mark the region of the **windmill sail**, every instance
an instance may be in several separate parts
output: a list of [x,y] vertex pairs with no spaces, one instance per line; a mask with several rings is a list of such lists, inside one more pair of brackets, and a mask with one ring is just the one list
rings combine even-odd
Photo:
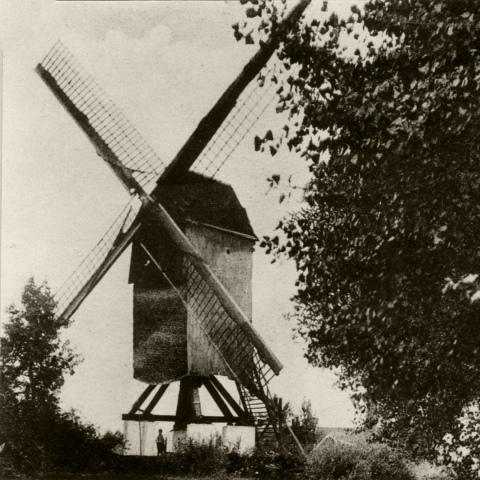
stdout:
[[103,90],[79,63],[62,42],[58,41],[40,64],[36,67],[36,71],[92,142],[100,155],[105,158],[106,156],[120,168],[128,170],[139,185],[148,190],[151,184],[164,171],[164,164],[125,116],[108,97]]
[[[277,48],[283,36],[292,25],[296,23],[312,0],[300,0],[292,9],[279,27],[277,34],[271,37],[252,58],[210,111],[202,120],[174,159],[163,172],[159,180],[159,184],[175,181],[191,169],[194,164],[198,163],[194,170],[198,173],[206,173],[213,176],[224,163],[274,97],[276,92],[272,84],[268,81],[269,88],[263,88],[258,84],[252,82],[265,66]],[[269,71],[264,75],[269,76],[273,75],[274,71]]]
[[133,237],[140,227],[138,212],[139,208],[135,198],[132,198],[101,239],[64,283],[56,293],[54,298],[57,303],[57,315],[62,318],[70,318],[79,307],[83,301],[103,277],[109,269],[130,243]]
[[191,170],[197,173],[206,175],[213,178],[223,166],[263,113],[272,103],[276,97],[278,88],[272,79],[275,74],[274,67],[261,74],[261,78],[254,79],[242,93],[234,107],[229,113],[222,124],[192,164]]

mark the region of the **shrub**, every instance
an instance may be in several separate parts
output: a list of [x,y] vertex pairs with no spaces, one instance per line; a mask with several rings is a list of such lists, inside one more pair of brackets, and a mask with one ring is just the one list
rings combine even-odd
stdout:
[[292,452],[285,452],[257,447],[247,454],[240,454],[235,450],[228,453],[228,462],[227,472],[242,476],[257,477],[282,477],[298,475],[304,472],[305,464],[305,458],[296,449]]
[[336,443],[330,443],[321,446],[313,451],[308,461],[306,469],[306,477],[311,480],[414,480],[415,477],[408,467],[401,455],[387,446],[375,444],[361,444],[355,445]]
[[480,475],[480,412],[478,404],[473,404],[466,408],[457,422],[456,428],[452,432],[444,436],[441,444],[438,449],[439,455],[438,462],[449,467],[456,473],[459,478],[466,479],[478,479]]
[[123,435],[119,432],[113,433],[108,431],[104,436],[100,435],[94,425],[82,423],[79,417],[73,412],[61,414],[49,427],[48,433],[44,440],[44,444],[56,469],[73,472],[94,473],[107,469],[114,460],[115,453],[123,450],[124,444]]
[[192,438],[188,438],[178,443],[178,448],[177,458],[183,468],[181,473],[185,473],[202,476],[221,473],[226,469],[228,461],[227,456],[227,451],[222,445],[222,439],[221,435],[217,434],[212,436],[207,440],[199,440]]
[[121,451],[124,443],[122,434],[108,432],[102,437],[93,425],[82,423],[77,415],[73,411],[68,413],[53,412],[49,415],[45,413],[37,418],[32,416],[20,418],[17,424],[17,429],[5,439],[5,448],[1,455],[0,472],[0,477],[13,478],[11,474],[7,474],[10,468],[18,474],[38,474],[42,472],[66,472],[95,473],[109,469],[117,456],[115,452]]

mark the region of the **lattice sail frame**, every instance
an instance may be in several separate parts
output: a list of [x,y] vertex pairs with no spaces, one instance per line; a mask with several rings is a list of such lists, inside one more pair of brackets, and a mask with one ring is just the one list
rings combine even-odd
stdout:
[[[137,197],[132,197],[126,206],[117,217],[100,240],[62,285],[54,295],[54,299],[57,304],[57,312],[61,317],[69,306],[88,285],[95,277],[111,254],[117,254],[116,247],[135,230],[139,227],[138,219],[138,215],[141,205]],[[127,247],[125,245],[122,250]]]
[[[177,275],[176,279],[168,275],[159,262],[145,246],[140,244],[167,281],[174,289],[186,308],[194,322],[199,326],[211,344],[223,360],[230,371],[233,378],[251,393],[263,401],[273,405],[273,400],[268,388],[269,383],[275,375],[267,360],[263,357],[262,353],[251,342],[250,336],[232,319],[208,284],[200,274],[191,260],[189,254],[182,252],[183,260],[183,275]],[[181,282],[182,278],[187,280]]]
[[[158,156],[101,87],[77,60],[63,43],[59,39],[40,64],[41,74],[51,76],[55,82],[69,98],[99,136],[108,145],[125,167],[131,171],[134,177],[145,190],[151,192],[155,186],[154,182],[165,169],[165,165]],[[276,96],[277,86],[275,82],[275,61],[270,61],[268,66],[244,90],[224,122],[194,162],[192,169],[197,173],[213,177],[215,176]]]
[[[126,168],[130,170],[133,176],[145,190],[151,191],[154,186],[156,180],[166,167],[154,151],[127,119],[123,113],[106,94],[102,88],[69,51],[59,39],[37,68],[38,73],[42,76],[50,77],[73,104],[77,111],[77,115],[83,116],[82,120],[87,122],[92,129],[94,134],[101,138]],[[53,91],[58,97],[59,91]]]
[[264,69],[245,89],[239,98],[236,104],[215,134],[192,165],[191,171],[214,178],[219,171],[265,111],[272,103],[276,97],[278,88],[275,81],[276,66],[275,61],[271,61]]

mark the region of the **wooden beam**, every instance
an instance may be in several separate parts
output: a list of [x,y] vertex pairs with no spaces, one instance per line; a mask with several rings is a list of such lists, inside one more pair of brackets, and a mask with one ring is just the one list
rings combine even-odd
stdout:
[[185,429],[188,423],[195,423],[202,418],[201,403],[200,404],[199,389],[203,382],[203,378],[201,377],[186,376],[181,379],[175,416],[176,418],[174,429],[182,430]]
[[144,413],[146,414],[150,414],[153,409],[157,404],[167,389],[169,385],[170,384],[162,384],[150,402],[149,405],[145,408]]
[[235,381],[237,388],[238,393],[242,403],[242,405],[245,411],[250,417],[250,411],[244,397],[243,393],[241,389],[240,383],[237,381]]
[[215,387],[209,379],[205,379],[203,384],[206,388],[224,416],[228,419],[228,423],[234,422],[234,417],[232,413],[223,399]]
[[129,182],[130,177],[133,178],[129,169],[124,166],[101,136],[99,134],[90,122],[88,118],[75,104],[69,97],[51,74],[39,63],[35,70],[50,89],[60,103],[71,116],[92,143],[96,151],[107,163],[112,169],[124,186],[130,192],[135,191],[138,184],[135,179],[133,182],[126,184],[125,181]]
[[227,401],[230,406],[239,417],[243,417],[247,418],[249,417],[248,412],[242,409],[235,400],[221,383],[214,375],[210,375],[210,381],[219,392]]
[[291,436],[295,442],[298,448],[305,458],[307,458],[306,452],[295,434],[286,421],[286,426]]
[[[153,422],[158,421],[171,422],[175,422],[177,416],[173,415],[169,415],[147,414],[149,415],[141,414],[122,414],[122,420],[133,421],[140,421]],[[229,419],[223,416],[201,416],[201,422],[194,422],[197,423],[229,423]],[[239,422],[242,420],[235,416],[233,419],[234,422]]]
[[266,432],[271,423],[268,419],[263,429],[259,434],[259,439],[263,437],[263,436]]
[[148,385],[144,391],[133,405],[129,413],[130,414],[135,414],[140,407],[153,390],[155,389],[156,385]]

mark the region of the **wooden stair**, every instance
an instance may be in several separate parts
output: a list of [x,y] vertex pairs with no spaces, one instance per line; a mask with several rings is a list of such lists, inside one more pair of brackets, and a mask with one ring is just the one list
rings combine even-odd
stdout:
[[256,439],[257,443],[266,444],[277,443],[278,439],[275,429],[271,422],[267,408],[263,400],[254,395],[250,392],[244,386],[240,385],[239,388],[239,393],[243,404],[249,415],[254,421],[254,425],[256,429]]

